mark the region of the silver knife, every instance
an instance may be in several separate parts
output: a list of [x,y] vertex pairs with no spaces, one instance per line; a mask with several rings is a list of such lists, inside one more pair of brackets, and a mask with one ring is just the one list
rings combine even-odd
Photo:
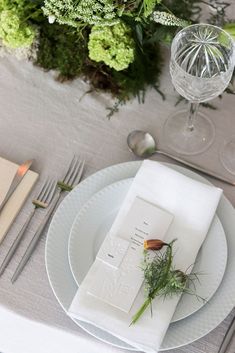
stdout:
[[218,351],[218,353],[225,353],[235,333],[235,317],[234,315],[232,322],[231,322],[225,335]]
[[0,213],[11,196],[23,178],[27,172],[33,162],[33,158],[32,160],[28,160],[23,163],[23,164],[19,166],[13,179],[9,189],[5,197],[0,206]]

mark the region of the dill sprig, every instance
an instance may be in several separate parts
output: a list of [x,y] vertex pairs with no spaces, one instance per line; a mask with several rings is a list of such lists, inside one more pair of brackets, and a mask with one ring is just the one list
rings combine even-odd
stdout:
[[[149,306],[152,314],[152,301],[157,296],[169,297],[186,293],[196,295],[195,290],[189,289],[188,284],[198,279],[198,275],[195,273],[189,273],[174,268],[173,263],[173,245],[176,240],[176,239],[167,244],[157,240],[149,240],[149,247],[145,244],[144,257],[142,267],[144,274],[144,278],[145,292],[147,293],[147,297],[143,304],[132,318],[131,325],[137,322]],[[156,246],[155,250],[152,244],[156,241]],[[163,246],[167,247],[165,251],[161,251]],[[197,296],[199,299],[204,300],[202,297]],[[162,244],[159,246],[159,241]]]

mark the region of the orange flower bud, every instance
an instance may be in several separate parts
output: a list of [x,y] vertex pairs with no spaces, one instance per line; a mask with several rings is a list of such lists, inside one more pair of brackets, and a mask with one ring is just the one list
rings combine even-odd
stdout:
[[151,239],[149,240],[144,240],[144,249],[147,250],[161,250],[163,246],[167,245],[169,245],[161,240],[157,239]]

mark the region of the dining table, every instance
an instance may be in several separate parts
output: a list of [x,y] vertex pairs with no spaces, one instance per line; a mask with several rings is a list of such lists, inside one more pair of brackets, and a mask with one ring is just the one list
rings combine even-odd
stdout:
[[[138,160],[127,147],[126,138],[132,130],[143,130],[149,132],[156,138],[159,148],[172,153],[179,157],[176,152],[170,150],[161,131],[167,117],[178,109],[186,107],[184,100],[176,106],[179,97],[171,84],[168,61],[170,48],[163,48],[165,63],[161,73],[160,88],[165,96],[165,100],[153,89],[147,89],[144,103],[139,103],[137,97],[121,105],[111,117],[106,117],[116,100],[108,93],[90,89],[89,82],[79,79],[62,83],[56,80],[56,72],[46,72],[28,61],[18,60],[12,56],[0,57],[0,156],[19,164],[25,160],[34,158],[32,169],[40,174],[40,178],[11,227],[6,237],[0,246],[0,261],[2,261],[13,241],[19,232],[32,208],[31,202],[45,179],[49,177],[61,179],[74,153],[86,161],[83,179],[104,168],[119,163]],[[53,293],[48,280],[45,264],[45,245],[48,229],[46,228],[34,253],[16,282],[12,285],[11,278],[18,263],[35,231],[43,218],[45,212],[40,209],[30,225],[21,245],[4,273],[0,278],[0,353],[7,353],[124,353],[126,350],[110,345],[95,338],[74,323],[60,306]],[[216,136],[212,145],[203,153],[191,156],[179,156],[186,160],[235,180],[235,176],[226,171],[220,160],[220,152],[225,140],[235,134],[235,119],[234,115],[235,99],[233,94],[224,93],[222,97],[217,98],[210,102],[215,109],[201,107],[210,118],[216,129]],[[217,353],[222,340],[235,312],[234,309],[218,327],[193,343],[167,351],[173,353]],[[224,195],[235,206],[235,187],[207,176],[205,176],[212,184],[223,189]],[[149,158],[157,161],[178,164],[165,157],[156,154]],[[235,340],[234,338],[227,353],[235,352]]]

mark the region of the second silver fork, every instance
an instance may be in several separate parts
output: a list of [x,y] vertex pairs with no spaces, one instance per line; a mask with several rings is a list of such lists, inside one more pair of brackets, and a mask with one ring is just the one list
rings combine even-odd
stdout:
[[45,182],[36,198],[32,200],[32,203],[34,207],[33,209],[26,220],[19,233],[13,242],[6,255],[0,267],[0,276],[1,276],[10,262],[14,254],[18,248],[25,234],[27,228],[32,219],[35,214],[36,210],[40,208],[44,209],[47,208],[51,201],[56,187],[56,182],[52,180],[50,182],[50,180],[46,182]]

